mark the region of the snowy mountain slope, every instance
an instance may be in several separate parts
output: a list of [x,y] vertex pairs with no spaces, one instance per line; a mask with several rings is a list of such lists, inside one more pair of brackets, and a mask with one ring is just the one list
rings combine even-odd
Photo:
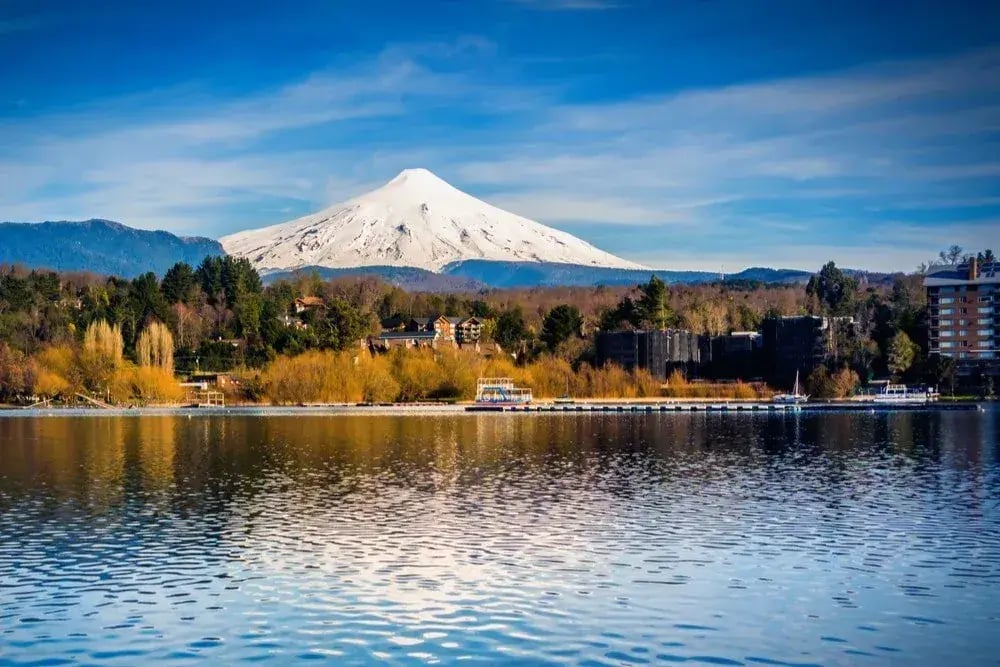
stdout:
[[266,272],[313,266],[337,268],[374,265],[415,267],[436,271],[453,262],[474,259],[501,261],[544,262],[633,269],[641,269],[641,265],[611,255],[574,236],[494,207],[458,190],[425,169],[407,169],[380,188],[314,214],[274,226],[241,232],[219,239],[227,253],[247,258],[260,270]]

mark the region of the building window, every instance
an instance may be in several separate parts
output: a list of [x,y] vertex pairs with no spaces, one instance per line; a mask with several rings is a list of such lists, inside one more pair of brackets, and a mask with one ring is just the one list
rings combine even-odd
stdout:
[[991,348],[993,347],[992,342],[993,341],[985,340],[980,340],[977,345],[978,347],[983,348]]
[[978,325],[988,325],[992,324],[992,320],[989,318],[980,318],[976,321]]
[[977,312],[980,314],[991,314],[993,310],[993,308],[988,306],[986,307],[980,307]]
[[944,319],[939,321],[939,326],[945,327],[952,326],[953,322],[953,320],[948,319]]
[[992,335],[992,331],[989,329],[981,329],[977,331],[977,335],[981,337],[989,337]]
[[968,330],[962,329],[961,328],[958,332],[958,336],[961,337],[966,337],[968,334]]
[[952,341],[944,341],[940,343],[940,347],[944,349],[953,348],[955,347],[955,343]]
[[941,315],[951,315],[955,312],[952,308],[943,308],[945,309],[941,309],[940,314]]
[[940,332],[940,337],[945,338],[949,338],[954,337],[954,331],[950,330],[945,330]]
[[939,303],[942,304],[949,304],[954,303],[955,299],[951,297],[943,297],[939,299]]

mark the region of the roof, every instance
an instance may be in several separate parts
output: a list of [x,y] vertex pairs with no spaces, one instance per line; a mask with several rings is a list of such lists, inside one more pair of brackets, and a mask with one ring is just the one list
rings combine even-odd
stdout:
[[314,296],[308,296],[304,297],[298,298],[295,301],[297,304],[308,307],[314,307],[325,306],[325,302],[322,298]]
[[969,275],[970,266],[968,262],[957,265],[947,265],[932,267],[926,275],[923,282],[924,286],[930,287],[935,286],[949,286],[991,284],[1000,284],[1000,262],[981,263],[978,267],[978,278],[970,280]]
[[377,338],[381,340],[389,340],[408,339],[419,340],[428,339],[433,340],[439,335],[434,331],[403,332],[389,331],[380,333]]

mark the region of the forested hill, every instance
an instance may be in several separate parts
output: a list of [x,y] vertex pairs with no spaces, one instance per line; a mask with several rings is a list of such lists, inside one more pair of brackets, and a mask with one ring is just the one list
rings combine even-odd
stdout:
[[85,271],[131,278],[151,271],[161,276],[175,263],[182,261],[196,266],[207,256],[224,255],[223,249],[217,241],[201,237],[180,237],[164,231],[139,230],[108,220],[93,219],[80,222],[0,223],[0,264],[20,264],[30,267],[42,267],[59,271]]

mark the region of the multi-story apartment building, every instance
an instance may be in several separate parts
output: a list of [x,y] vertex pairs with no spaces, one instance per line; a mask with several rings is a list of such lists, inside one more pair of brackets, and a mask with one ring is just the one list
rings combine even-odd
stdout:
[[960,376],[985,373],[992,375],[1000,374],[1000,262],[994,261],[980,264],[975,258],[959,265],[935,267],[925,276],[924,283],[927,293],[929,316],[929,353],[953,357],[957,363],[957,371]]

